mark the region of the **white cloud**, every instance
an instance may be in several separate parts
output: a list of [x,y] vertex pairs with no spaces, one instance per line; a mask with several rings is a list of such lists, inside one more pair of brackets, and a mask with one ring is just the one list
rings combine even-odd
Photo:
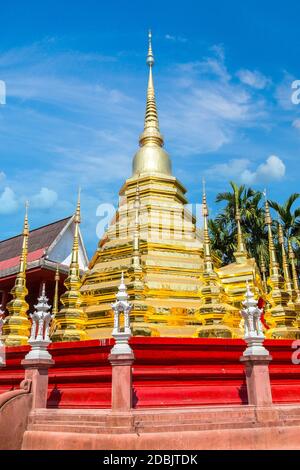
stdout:
[[210,48],[210,51],[213,53],[209,56],[205,57],[201,60],[197,60],[192,62],[177,64],[177,69],[182,72],[198,74],[199,77],[204,78],[205,75],[211,79],[212,77],[221,79],[227,82],[231,79],[231,75],[229,73],[225,63],[225,54],[224,50],[222,46],[217,45]]
[[167,137],[168,145],[172,144],[171,150],[173,154],[190,156],[210,152],[215,152],[227,144],[233,142],[241,131],[250,128],[264,128],[268,117],[268,108],[265,98],[254,94],[252,88],[234,80],[226,65],[223,46],[215,46],[210,49],[211,54],[198,61],[177,64],[173,77],[165,79],[165,89],[160,91],[159,99],[160,109],[160,119],[164,133]]
[[165,37],[165,39],[170,40],[168,41],[180,42],[184,43],[188,41],[187,40],[185,37],[181,36],[176,36],[168,34],[166,34]]
[[240,178],[241,174],[247,171],[250,163],[249,159],[232,159],[226,163],[218,164],[214,165],[204,172],[209,177],[214,178],[218,180],[223,180],[227,181],[230,179],[234,180],[235,179]]
[[46,187],[42,187],[39,193],[38,193],[33,196],[32,195],[31,201],[32,207],[39,209],[48,209],[55,205],[56,201],[57,203],[58,196],[56,192]]
[[215,179],[221,181],[235,180],[244,184],[256,184],[271,181],[279,181],[285,176],[286,170],[286,166],[280,158],[274,155],[270,155],[264,163],[260,164],[255,170],[251,170],[251,162],[247,159],[233,159],[223,164],[218,164],[214,165],[205,172],[207,176]]
[[251,71],[246,69],[242,69],[237,72],[238,79],[239,78],[242,83],[259,90],[263,89],[270,83],[270,79],[268,78],[260,72],[258,71]]
[[294,112],[297,107],[293,102],[292,98],[295,91],[292,87],[293,81],[294,83],[295,78],[294,76],[286,72],[285,73],[283,79],[279,85],[277,85],[275,92],[275,97],[279,106],[285,111],[291,111],[292,109]]
[[300,119],[295,119],[292,124],[293,127],[297,129],[300,129]]
[[18,207],[18,201],[14,192],[10,187],[5,187],[5,188],[1,195],[0,196],[0,213],[3,214],[8,214],[12,213],[16,211]]
[[266,162],[260,165],[257,169],[256,174],[258,178],[258,179],[271,180],[280,180],[285,176],[286,168],[285,164],[283,162],[280,158],[275,155],[272,155],[267,158]]
[[177,154],[192,155],[215,151],[234,140],[236,133],[241,129],[252,127],[258,127],[265,121],[266,113],[264,100],[253,100],[250,94],[240,87],[226,81],[223,76],[213,80],[202,78],[194,80],[186,90],[175,89],[173,93],[163,96],[162,110],[167,110],[160,113],[163,126],[164,133],[168,135],[168,142],[172,144],[174,150]]

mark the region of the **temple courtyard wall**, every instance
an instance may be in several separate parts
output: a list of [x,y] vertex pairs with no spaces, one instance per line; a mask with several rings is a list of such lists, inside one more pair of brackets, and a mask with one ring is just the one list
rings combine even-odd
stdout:
[[4,436],[13,425],[15,438],[12,444],[14,448],[34,449],[245,449],[300,448],[300,366],[296,364],[294,345],[290,340],[266,340],[265,345],[272,357],[269,368],[272,402],[259,406],[248,403],[249,392],[244,365],[240,360],[245,348],[245,341],[219,339],[151,338],[133,337],[130,342],[135,358],[132,368],[132,409],[115,411],[111,407],[112,367],[108,359],[114,339],[51,344],[49,350],[55,363],[49,370],[49,381],[46,406],[38,408],[30,406],[33,390],[29,383],[24,382],[24,367],[21,363],[30,347],[25,346],[6,349],[6,366],[0,369],[0,448],[7,448],[8,443]]

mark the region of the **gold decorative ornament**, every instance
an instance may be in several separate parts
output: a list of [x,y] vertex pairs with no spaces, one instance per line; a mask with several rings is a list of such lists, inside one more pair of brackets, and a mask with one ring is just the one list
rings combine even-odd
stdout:
[[6,346],[19,346],[27,344],[30,333],[31,323],[27,314],[29,306],[25,299],[28,294],[28,291],[26,285],[26,273],[28,250],[29,227],[28,220],[28,203],[26,202],[23,232],[22,250],[21,253],[19,269],[18,273],[16,277],[14,286],[11,291],[12,299],[7,305],[8,315],[5,319],[3,327],[3,337]]
[[79,262],[79,239],[80,211],[80,192],[79,190],[77,206],[74,218],[74,234],[72,251],[71,256],[71,261],[68,276],[65,281],[66,291],[62,294],[60,300],[63,307],[56,314],[54,318],[54,331],[52,335],[52,341],[77,341],[87,339],[87,334],[85,330],[87,320],[87,316],[82,307],[82,296],[80,291],[81,285]]

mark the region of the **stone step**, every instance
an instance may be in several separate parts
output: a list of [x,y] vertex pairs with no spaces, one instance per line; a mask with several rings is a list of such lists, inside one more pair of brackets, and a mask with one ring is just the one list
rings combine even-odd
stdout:
[[176,422],[176,427],[173,420],[166,422],[146,423],[142,421],[135,420],[131,427],[131,422],[125,421],[123,425],[115,425],[111,423],[104,423],[67,421],[36,421],[28,425],[28,430],[41,431],[94,433],[113,433],[132,432],[136,433],[143,432],[161,432],[180,431],[217,429],[232,428],[243,428],[256,426],[258,424],[254,420],[234,421],[227,421],[216,423],[210,422],[204,422],[194,419],[193,419]]
[[[79,426],[83,424],[88,424],[100,426],[101,425],[109,425],[115,422],[120,422],[124,423],[133,422],[137,425],[149,426],[169,424],[170,422],[174,423],[174,417],[169,415],[155,416],[149,416],[145,415],[141,416],[137,415],[129,416],[119,416],[115,417],[111,416],[91,416],[85,415],[72,418],[72,416],[66,414],[46,416],[46,414],[40,415],[37,414],[29,416],[29,424],[56,423],[56,424],[63,423],[75,423]],[[251,414],[250,416],[239,416],[235,417],[227,416],[218,417],[218,419],[214,419],[210,416],[198,414],[188,414],[181,416],[177,416],[175,421],[176,425],[187,424],[194,424],[201,423],[205,424],[213,422],[218,423],[223,423],[234,422],[239,423],[255,421],[255,416]]]
[[61,426],[68,426],[68,425],[80,427],[83,426],[100,427],[105,428],[107,424],[103,421],[104,422],[83,421],[78,422],[73,420],[72,421],[68,421],[66,420],[62,421],[48,420],[44,419],[42,420],[35,420],[31,422],[29,420],[28,424],[29,426],[42,425],[54,425],[58,427]]
[[279,417],[284,419],[288,417],[300,416],[300,405],[299,408],[288,409],[284,410],[280,410],[279,413]]
[[105,423],[105,416],[99,416],[85,415],[83,416],[79,415],[73,418],[72,416],[63,414],[59,415],[49,415],[49,416],[45,414],[41,415],[37,414],[30,414],[28,423],[43,422],[57,422],[55,423],[64,422],[70,422],[74,423],[75,422],[79,424],[88,422],[92,424],[93,423],[98,424]]
[[[166,410],[134,410],[132,413],[112,415],[105,410],[35,410],[30,414],[28,429],[32,430],[66,432],[108,433],[133,432],[165,432],[177,430],[190,430],[236,428],[241,428],[266,425],[266,423],[257,422],[255,411],[251,408],[245,409],[243,413],[239,410],[231,410],[227,412],[225,409],[214,410],[204,409],[196,409],[187,411],[170,409]],[[297,408],[288,407],[279,411],[279,415],[280,421],[288,426],[295,425],[300,426],[300,410]],[[268,424],[274,424],[272,415]]]
[[[49,432],[57,432],[62,433],[60,432],[78,433],[101,434],[106,434],[111,433],[105,427],[101,426],[95,426],[88,424],[80,425],[74,424],[70,424],[44,423],[40,424],[34,423],[36,424],[29,424],[27,428],[28,431]],[[123,427],[121,432],[124,432]]]

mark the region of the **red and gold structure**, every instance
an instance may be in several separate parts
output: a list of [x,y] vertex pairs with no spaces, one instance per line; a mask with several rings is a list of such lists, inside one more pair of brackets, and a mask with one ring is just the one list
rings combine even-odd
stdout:
[[26,272],[28,249],[29,226],[28,221],[28,203],[26,203],[25,216],[24,220],[23,233],[22,250],[20,260],[19,270],[15,280],[15,285],[11,291],[12,299],[6,306],[8,313],[7,317],[5,319],[3,327],[3,337],[6,346],[20,346],[28,343],[27,342],[30,334],[31,323],[28,317],[28,310],[29,306],[25,299],[28,294],[28,291],[26,285]]

